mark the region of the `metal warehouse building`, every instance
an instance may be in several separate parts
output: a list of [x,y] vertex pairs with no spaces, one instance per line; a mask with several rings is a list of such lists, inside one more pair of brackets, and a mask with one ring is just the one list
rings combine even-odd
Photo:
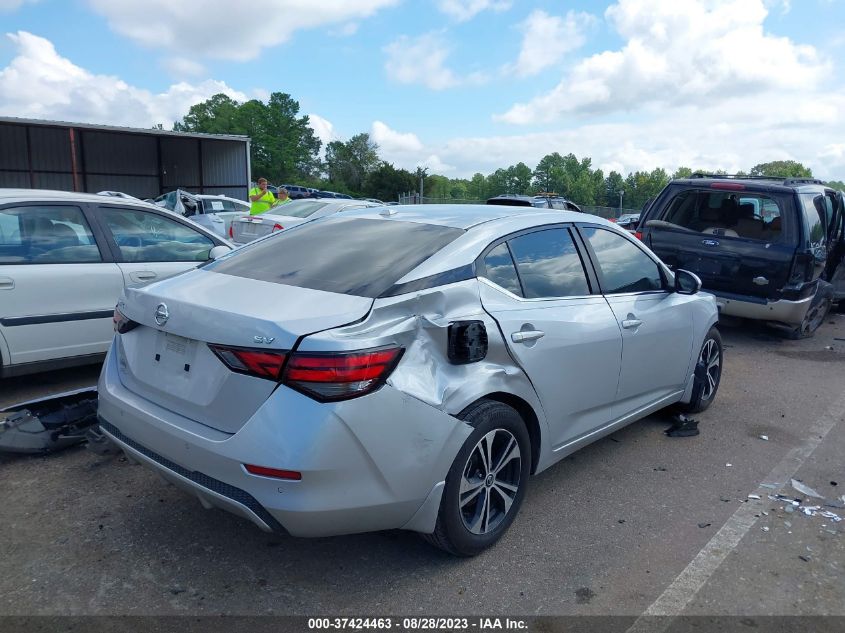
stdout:
[[152,198],[178,188],[196,193],[223,194],[246,200],[250,181],[249,138],[244,136],[199,134],[85,124],[0,117],[0,187],[31,188],[92,192],[106,190],[119,191],[141,198]]

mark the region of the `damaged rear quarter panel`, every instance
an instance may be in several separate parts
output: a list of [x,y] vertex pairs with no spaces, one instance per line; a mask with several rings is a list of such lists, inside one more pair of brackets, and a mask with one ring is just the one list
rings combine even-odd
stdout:
[[[481,307],[477,278],[444,286],[388,298],[377,299],[369,315],[363,322],[307,336],[298,349],[305,351],[356,350],[398,344],[404,348],[402,359],[388,380],[388,384],[400,392],[451,416],[456,416],[470,404],[491,394],[503,393],[518,397],[528,403],[538,418],[541,438],[546,434],[545,416],[532,386],[526,375],[510,356],[497,324]],[[489,338],[487,355],[482,361],[460,365],[450,364],[447,354],[449,324],[465,320],[476,320],[484,323]]]

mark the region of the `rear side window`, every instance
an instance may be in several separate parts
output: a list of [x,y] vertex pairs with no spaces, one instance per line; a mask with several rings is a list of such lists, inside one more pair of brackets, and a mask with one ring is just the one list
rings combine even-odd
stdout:
[[614,294],[663,290],[663,280],[658,265],[638,247],[626,238],[609,230],[592,227],[582,227],[581,231],[589,242],[595,254],[602,275],[604,294]]
[[0,213],[0,263],[35,264],[91,263],[102,261],[101,254],[81,209],[77,207],[58,205],[54,206],[38,205],[3,209]]
[[119,250],[124,262],[200,262],[208,260],[210,249],[214,247],[213,241],[197,231],[176,221],[151,212],[109,208],[101,208],[100,213]]
[[224,274],[329,292],[375,298],[381,295],[406,274],[465,232],[461,229],[400,221],[334,217],[327,221],[320,220],[306,223],[254,243],[208,265],[204,269]]
[[782,219],[785,201],[781,197],[758,193],[714,190],[687,190],[675,195],[657,223],[653,220],[646,223],[649,228],[672,228],[702,233],[708,235],[749,239],[767,242],[775,242],[781,239],[783,227]]
[[502,243],[491,250],[484,259],[485,275],[489,280],[503,288],[518,296],[522,296],[522,291],[514,263],[506,243]]
[[537,231],[519,236],[508,241],[515,260],[526,298],[552,298],[590,295],[590,291],[583,265],[568,229],[562,228]]
[[[826,197],[822,194],[800,194],[803,211],[808,229],[808,237],[811,247],[823,246],[826,242],[826,227],[829,223],[828,216],[828,208],[826,204]],[[833,211],[832,206],[829,211],[830,217],[832,219]]]

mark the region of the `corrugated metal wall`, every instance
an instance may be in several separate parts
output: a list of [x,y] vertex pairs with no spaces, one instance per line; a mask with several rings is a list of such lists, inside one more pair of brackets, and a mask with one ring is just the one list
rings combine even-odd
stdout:
[[[77,189],[93,192],[105,190],[121,191],[142,198],[152,198],[177,188],[200,193],[225,194],[245,200],[248,188],[246,143],[239,140],[220,140],[114,131],[105,131],[46,124],[12,123],[0,121],[0,187],[12,187],[74,190],[74,168],[77,175]],[[72,150],[71,128],[74,134],[75,154]]]

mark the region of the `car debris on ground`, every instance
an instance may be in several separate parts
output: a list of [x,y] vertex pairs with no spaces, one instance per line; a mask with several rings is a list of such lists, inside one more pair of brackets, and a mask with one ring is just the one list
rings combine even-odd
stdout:
[[53,452],[85,441],[88,430],[97,424],[97,387],[88,387],[12,405],[0,411],[0,451],[32,454]]

